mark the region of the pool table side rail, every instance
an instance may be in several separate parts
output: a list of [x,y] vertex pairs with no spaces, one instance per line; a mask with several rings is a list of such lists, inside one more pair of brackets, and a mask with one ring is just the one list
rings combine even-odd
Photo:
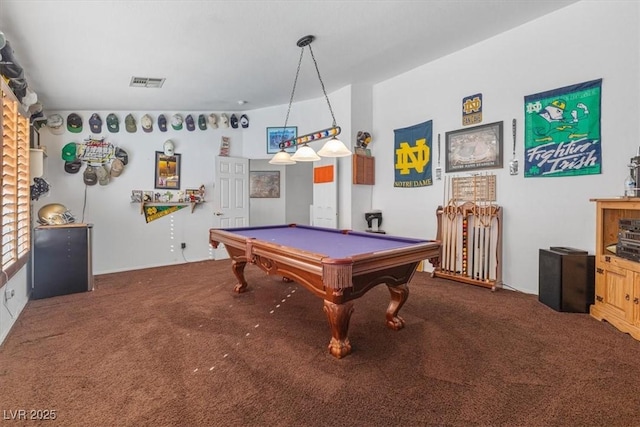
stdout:
[[[306,251],[262,240],[258,240],[240,235],[222,229],[210,229],[210,236],[211,244],[216,248],[220,242],[235,249],[234,253],[244,253],[243,261],[256,264],[270,274],[277,274],[301,281],[317,294],[322,296],[329,289],[339,291],[352,287],[357,276],[365,276],[401,264],[419,263],[420,261],[439,257],[440,241],[427,241],[409,246],[390,250],[374,251],[345,258],[330,258],[323,254]],[[316,283],[315,277],[321,278],[321,283]]]

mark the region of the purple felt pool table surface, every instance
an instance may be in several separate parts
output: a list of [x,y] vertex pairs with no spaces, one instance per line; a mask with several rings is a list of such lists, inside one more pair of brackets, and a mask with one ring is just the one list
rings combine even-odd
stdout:
[[353,300],[359,298],[375,285],[386,284],[391,295],[391,301],[386,313],[386,325],[396,331],[404,326],[404,320],[397,314],[408,297],[408,283],[421,262],[428,259],[435,267],[439,261],[440,241],[429,240],[290,224],[257,227],[218,228],[210,230],[210,242],[215,248],[222,242],[232,260],[232,269],[238,281],[234,289],[238,293],[245,292],[248,285],[244,276],[244,269],[247,263],[256,265],[269,274],[280,275],[286,280],[297,282],[316,295],[324,299],[324,309],[332,330],[332,339],[329,345],[329,351],[333,356],[340,358],[350,353],[351,347],[347,335],[349,321],[353,308]]
[[273,226],[238,228],[227,230],[242,236],[293,248],[325,255],[331,258],[345,258],[368,253],[401,248],[426,242],[425,240],[397,237],[371,233],[366,233],[297,225],[298,226]]

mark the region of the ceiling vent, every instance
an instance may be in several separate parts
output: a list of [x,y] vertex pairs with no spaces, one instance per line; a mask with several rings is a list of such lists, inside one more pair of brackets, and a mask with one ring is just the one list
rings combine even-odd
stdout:
[[137,77],[132,77],[130,84],[130,87],[156,88],[161,88],[166,78],[159,78]]

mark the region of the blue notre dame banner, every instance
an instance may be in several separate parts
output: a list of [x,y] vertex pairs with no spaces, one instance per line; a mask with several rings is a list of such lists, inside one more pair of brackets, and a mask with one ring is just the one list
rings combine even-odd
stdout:
[[525,162],[524,173],[525,177],[560,177],[580,175],[600,174],[602,163],[601,156],[602,152],[600,127],[601,89],[602,78],[533,95],[525,96]]
[[432,141],[432,120],[405,128],[394,130],[395,138],[395,153],[394,157],[395,163],[395,177],[394,186],[408,188],[428,186],[432,185],[432,163],[431,159]]

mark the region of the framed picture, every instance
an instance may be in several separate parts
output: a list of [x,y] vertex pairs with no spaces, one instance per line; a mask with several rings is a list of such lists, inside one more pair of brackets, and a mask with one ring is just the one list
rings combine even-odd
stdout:
[[[279,144],[284,141],[296,138],[297,136],[297,127],[293,126],[294,127],[267,127],[267,154],[274,154],[280,151]],[[296,151],[296,146],[292,146],[284,150],[291,153]]]
[[250,198],[280,198],[280,171],[250,171]]
[[503,122],[492,123],[448,132],[445,133],[445,172],[460,172],[483,169],[503,168]]
[[172,155],[166,155],[161,151],[156,151],[155,164],[155,178],[154,176],[155,189],[180,189],[180,177],[181,155],[176,153]]
[[202,189],[186,189],[186,200],[190,202],[200,202],[204,201],[204,193]]
[[142,202],[143,200],[143,191],[141,190],[132,190],[131,199],[132,202]]

